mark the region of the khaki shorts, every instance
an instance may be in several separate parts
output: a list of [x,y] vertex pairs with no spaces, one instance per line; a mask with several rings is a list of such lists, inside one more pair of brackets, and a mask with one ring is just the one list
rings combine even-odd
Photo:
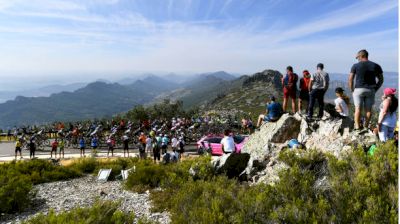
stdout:
[[375,91],[374,89],[362,88],[355,88],[353,94],[353,99],[355,107],[363,108],[368,111],[371,111],[371,109],[375,102]]

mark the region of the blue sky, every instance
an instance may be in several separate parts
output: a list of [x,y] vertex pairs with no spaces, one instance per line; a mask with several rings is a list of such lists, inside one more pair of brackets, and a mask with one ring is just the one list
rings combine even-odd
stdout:
[[230,72],[250,74],[269,68],[284,72],[286,65],[293,65],[295,70],[314,69],[317,62],[324,62],[328,71],[346,73],[355,61],[354,56],[358,50],[365,48],[370,51],[370,59],[379,63],[387,71],[398,71],[398,0],[367,0],[363,1],[335,0],[307,0],[154,0],[0,0],[0,74],[17,77],[32,76],[62,75],[69,74],[78,77],[82,74],[105,77],[109,76],[142,72],[162,72],[193,73],[223,70]]

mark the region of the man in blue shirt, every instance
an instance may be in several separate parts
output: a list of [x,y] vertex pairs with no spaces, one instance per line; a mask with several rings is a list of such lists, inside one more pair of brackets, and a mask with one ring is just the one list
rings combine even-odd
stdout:
[[[349,87],[353,93],[353,99],[355,107],[354,121],[355,121],[354,127],[356,130],[361,128],[362,124],[364,128],[368,128],[369,122],[371,118],[371,109],[374,104],[375,94],[378,89],[382,86],[383,82],[383,72],[381,66],[373,62],[368,60],[368,53],[365,49],[359,51],[356,57],[359,62],[353,65],[350,72],[349,79],[348,83]],[[361,111],[364,108],[365,118],[365,123],[361,124]]]
[[274,96],[271,96],[270,99],[270,103],[267,103],[266,108],[266,114],[261,114],[258,119],[257,126],[258,127],[260,127],[263,122],[273,122],[278,121],[282,114],[282,106],[278,103],[274,101],[276,100]]

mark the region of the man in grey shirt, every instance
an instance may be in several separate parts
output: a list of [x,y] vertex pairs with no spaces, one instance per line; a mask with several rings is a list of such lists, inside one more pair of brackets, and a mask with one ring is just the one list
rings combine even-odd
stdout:
[[313,115],[313,111],[315,104],[316,100],[317,101],[319,105],[319,109],[318,118],[322,118],[323,114],[324,104],[324,96],[329,86],[329,74],[324,71],[323,72],[324,66],[321,62],[317,66],[317,72],[312,75],[311,78],[309,86],[309,88],[310,96],[307,119],[311,119]]
[[354,121],[355,121],[354,127],[356,130],[361,128],[361,109],[363,108],[365,112],[365,119],[364,128],[368,128],[369,122],[372,115],[371,110],[374,103],[375,95],[376,91],[382,86],[384,80],[383,76],[383,72],[381,66],[373,62],[368,60],[368,52],[364,49],[359,51],[356,57],[359,62],[353,65],[350,72],[349,79],[348,83],[349,87],[353,93],[353,99],[355,107]]

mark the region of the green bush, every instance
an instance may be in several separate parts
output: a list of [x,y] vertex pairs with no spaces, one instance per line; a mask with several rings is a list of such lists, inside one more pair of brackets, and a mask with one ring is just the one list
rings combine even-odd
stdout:
[[118,209],[119,204],[114,202],[108,201],[97,201],[92,207],[88,208],[82,208],[78,207],[73,209],[70,211],[57,214],[52,210],[46,215],[42,214],[42,213],[31,219],[22,223],[27,224],[70,224],[83,223],[87,224],[108,223],[114,223],[118,224],[133,223],[135,217],[133,212],[129,213],[125,213],[119,210]]
[[[214,174],[213,168],[210,163],[210,157],[204,157],[194,160],[185,160],[179,163],[172,163],[164,165],[162,164],[155,164],[150,160],[141,160],[136,162],[136,172],[129,175],[128,179],[126,183],[126,187],[135,191],[142,192],[151,189],[160,187],[167,188],[177,188],[183,184],[190,179],[211,179]],[[196,172],[195,176],[191,176],[189,172],[191,167]]]
[[[398,151],[392,142],[379,146],[374,156],[369,156],[361,149],[356,149],[346,157],[341,159],[313,150],[307,152],[303,151],[285,151],[281,152],[279,159],[289,165],[289,168],[280,172],[280,181],[272,185],[261,184],[254,186],[248,186],[235,180],[230,180],[225,177],[208,178],[195,180],[191,178],[176,185],[161,185],[163,190],[153,191],[151,197],[155,209],[162,210],[168,209],[171,213],[171,219],[173,223],[398,223],[398,181]],[[163,169],[168,174],[171,170]]]
[[32,160],[28,161],[14,161],[10,163],[2,164],[0,167],[0,212],[9,213],[22,211],[24,208],[29,207],[33,194],[31,193],[32,185],[47,182],[69,179],[81,176],[81,173],[75,170],[60,166],[57,166],[48,161],[42,160]]

